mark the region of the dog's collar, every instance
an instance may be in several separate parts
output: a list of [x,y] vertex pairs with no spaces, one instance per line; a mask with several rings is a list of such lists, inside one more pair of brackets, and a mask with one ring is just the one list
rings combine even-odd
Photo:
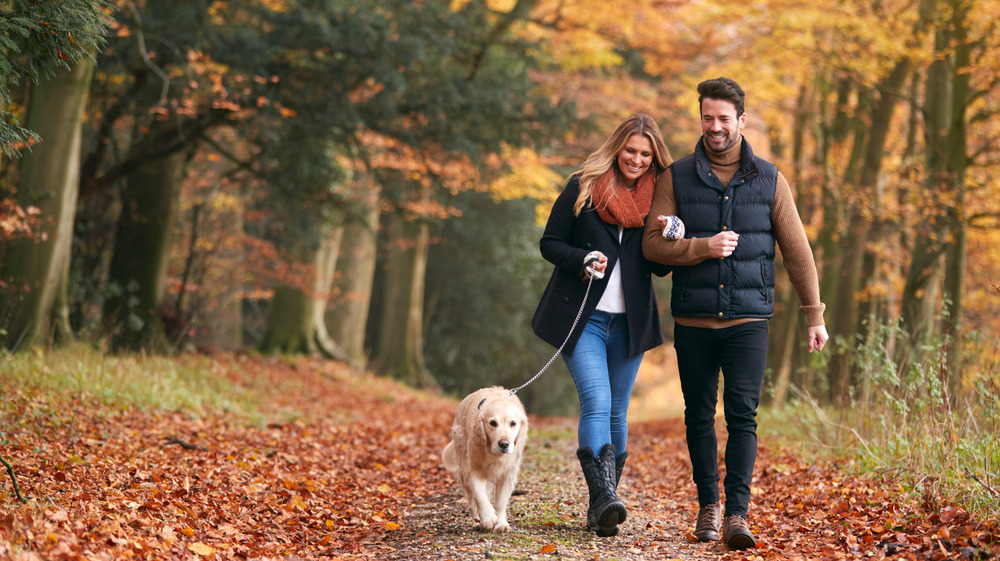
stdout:
[[482,405],[486,402],[487,399],[485,398],[481,400],[477,407],[477,409],[481,409]]

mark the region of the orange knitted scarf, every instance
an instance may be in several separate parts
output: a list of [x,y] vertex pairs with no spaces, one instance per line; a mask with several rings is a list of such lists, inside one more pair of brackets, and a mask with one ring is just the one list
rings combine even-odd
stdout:
[[651,166],[637,181],[637,187],[631,191],[621,187],[615,179],[615,170],[611,167],[600,177],[596,180],[592,189],[592,198],[593,204],[599,215],[606,223],[632,228],[644,226],[645,219],[649,212],[654,190],[654,174],[653,167]]

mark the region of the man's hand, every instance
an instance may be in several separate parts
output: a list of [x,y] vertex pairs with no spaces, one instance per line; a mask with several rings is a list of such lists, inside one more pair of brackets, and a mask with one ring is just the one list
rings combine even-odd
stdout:
[[731,231],[724,231],[709,238],[709,249],[712,257],[717,258],[722,258],[730,256],[737,247],[739,234]]
[[808,327],[808,352],[812,353],[814,349],[821,352],[829,338],[827,331],[824,325]]

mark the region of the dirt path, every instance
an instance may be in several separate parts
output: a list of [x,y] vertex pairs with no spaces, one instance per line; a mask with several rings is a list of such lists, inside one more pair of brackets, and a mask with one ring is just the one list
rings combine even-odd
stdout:
[[[523,560],[559,559],[632,560],[782,559],[797,560],[830,559],[902,560],[985,559],[996,558],[998,551],[996,530],[970,520],[962,508],[922,505],[907,500],[887,483],[846,475],[835,465],[803,465],[796,456],[763,444],[758,455],[749,522],[758,539],[758,548],[734,552],[718,542],[700,543],[689,539],[697,509],[681,419],[672,419],[634,424],[630,430],[630,457],[619,494],[629,507],[629,518],[616,538],[599,538],[584,529],[587,490],[575,454],[575,419],[540,419],[534,421],[518,488],[509,510],[512,532],[506,535],[481,532],[474,527],[457,487],[433,496],[416,497],[405,509],[401,528],[387,536],[377,557],[389,560],[467,561],[484,559]],[[720,447],[724,447],[725,430],[720,430]]]
[[[651,474],[639,472],[630,463],[626,467],[619,494],[629,507],[629,517],[615,538],[599,538],[584,529],[587,491],[575,454],[575,425],[571,420],[535,420],[517,488],[509,510],[512,532],[506,535],[482,532],[474,528],[464,501],[456,486],[445,494],[422,498],[409,506],[403,520],[403,530],[394,533],[386,545],[393,548],[382,558],[392,560],[554,559],[711,559],[718,558],[718,546],[689,543],[683,536],[688,530],[686,517],[677,516],[685,507],[672,500],[639,492],[640,482],[636,477],[651,478]],[[642,438],[632,453],[640,463],[642,454],[651,452],[648,439]],[[675,454],[681,451],[673,441],[659,453]]]

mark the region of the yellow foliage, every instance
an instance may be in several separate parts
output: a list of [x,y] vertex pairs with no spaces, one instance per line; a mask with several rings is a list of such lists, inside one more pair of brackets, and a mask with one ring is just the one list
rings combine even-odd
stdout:
[[[488,190],[496,201],[510,200],[524,198],[533,198],[541,200],[553,200],[551,194],[553,186],[558,185],[562,180],[537,153],[529,149],[515,149],[505,146],[503,152],[499,157],[503,167],[509,170],[491,183]],[[491,159],[496,162],[496,158]]]
[[[508,13],[517,5],[517,0],[484,0],[486,5],[491,10],[500,13]],[[452,0],[449,7],[452,12],[456,12],[462,10],[469,2],[469,0]]]

